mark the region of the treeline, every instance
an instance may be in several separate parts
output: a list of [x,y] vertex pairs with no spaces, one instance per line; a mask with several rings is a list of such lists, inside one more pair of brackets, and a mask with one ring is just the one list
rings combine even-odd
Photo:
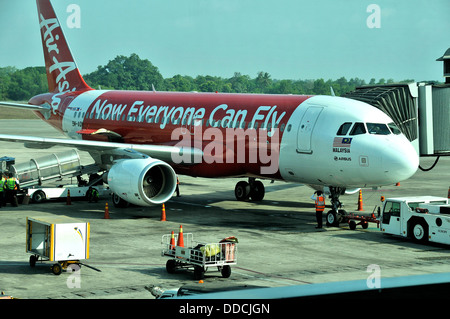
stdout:
[[[195,77],[183,75],[178,75],[168,78],[163,77],[156,66],[146,59],[140,59],[137,54],[132,54],[128,57],[120,55],[103,66],[98,66],[97,70],[83,76],[87,83],[93,88],[127,90],[150,90],[154,88],[159,91],[185,91],[239,93],[293,94],[322,95],[329,95],[331,86],[337,96],[354,90],[356,86],[379,84],[394,83],[394,79],[371,79],[369,83],[359,78],[353,78],[348,80],[344,77],[334,80],[329,79],[303,80],[292,80],[286,79],[282,80],[272,79],[270,74],[266,72],[259,72],[254,78],[237,72],[230,78],[205,75],[199,75]],[[20,70],[13,67],[2,67],[0,71],[0,100],[12,100],[19,101],[28,100],[32,96],[49,91],[44,67],[28,67]],[[403,82],[410,82],[414,80],[404,80]]]

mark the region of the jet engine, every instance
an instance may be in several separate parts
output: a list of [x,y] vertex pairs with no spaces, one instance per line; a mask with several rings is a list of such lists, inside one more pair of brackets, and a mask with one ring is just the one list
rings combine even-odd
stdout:
[[150,206],[154,204],[160,204],[170,199],[176,189],[177,179],[175,172],[170,165],[162,161],[150,158],[144,159],[124,159],[114,164],[109,171],[107,180],[111,191],[124,200],[130,203],[141,206]]

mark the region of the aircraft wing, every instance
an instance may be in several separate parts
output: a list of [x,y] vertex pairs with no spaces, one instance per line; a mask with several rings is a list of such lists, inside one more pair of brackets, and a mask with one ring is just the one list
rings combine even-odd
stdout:
[[[57,138],[50,138],[27,136],[16,135],[0,134],[0,141],[23,143],[27,148],[48,148],[58,146],[76,148],[83,151],[92,152],[123,152],[130,157],[141,157],[144,155],[167,162],[173,162],[173,158],[179,157],[182,154],[184,154],[183,158],[187,158],[188,154],[190,159],[197,158],[202,158],[203,153],[200,149],[184,147],[157,145],[150,145],[132,144],[109,142],[85,140],[77,140]],[[193,159],[190,163],[194,163]]]
[[4,107],[8,107],[17,109],[21,109],[35,111],[48,111],[50,110],[50,106],[48,105],[39,105],[25,104],[12,102],[8,102],[0,101],[0,106]]

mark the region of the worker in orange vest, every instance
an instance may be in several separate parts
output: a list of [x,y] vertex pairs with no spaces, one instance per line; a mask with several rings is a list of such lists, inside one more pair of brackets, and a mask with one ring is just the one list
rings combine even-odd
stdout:
[[316,228],[321,229],[322,227],[322,218],[323,212],[325,209],[325,198],[322,191],[316,191],[312,197],[311,198],[316,201],[315,202],[316,216],[317,224]]

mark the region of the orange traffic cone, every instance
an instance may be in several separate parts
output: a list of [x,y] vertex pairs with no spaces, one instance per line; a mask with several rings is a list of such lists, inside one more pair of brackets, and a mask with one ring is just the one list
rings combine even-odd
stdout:
[[177,246],[182,247],[184,247],[184,243],[183,232],[182,225],[180,225],[179,233],[178,238]]
[[359,192],[358,207],[358,211],[363,211],[363,204],[362,195],[362,191],[360,188]]
[[106,203],[105,206],[104,219],[110,219],[109,212],[108,203]]
[[66,203],[66,205],[71,205],[70,190],[70,188],[67,192]]
[[174,250],[175,248],[175,244],[174,231],[171,232],[171,237],[170,246],[169,246],[171,250]]
[[162,212],[160,221],[166,221],[166,214],[165,209],[165,205],[163,202],[162,207]]

